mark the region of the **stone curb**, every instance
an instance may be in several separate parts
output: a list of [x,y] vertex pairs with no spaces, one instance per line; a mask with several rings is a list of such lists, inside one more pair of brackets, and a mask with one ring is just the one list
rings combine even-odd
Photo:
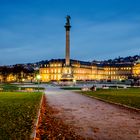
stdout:
[[120,103],[116,103],[111,101],[106,100],[96,97],[83,94],[81,94],[88,97],[93,98],[97,100],[99,100],[107,103],[121,107],[122,107],[129,110],[133,111],[138,112],[140,113],[140,109],[138,109],[134,107],[129,107],[131,106],[124,105]]
[[43,92],[41,99],[39,107],[38,115],[37,116],[36,121],[34,125],[33,130],[31,134],[30,138],[33,140],[36,138],[36,129],[38,125],[39,121],[40,114],[43,100],[44,93]]

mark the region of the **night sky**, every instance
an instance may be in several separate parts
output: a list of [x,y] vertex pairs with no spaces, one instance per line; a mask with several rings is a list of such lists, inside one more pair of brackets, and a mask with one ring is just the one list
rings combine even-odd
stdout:
[[65,58],[65,30],[64,26],[66,22],[65,16],[70,14],[71,18],[71,58],[74,59],[90,61],[95,59],[100,60],[115,58],[120,56],[139,55],[140,53],[140,0],[68,0],[70,1],[64,0],[0,0],[0,65],[6,65],[20,63],[37,62],[35,61],[54,59],[61,58]]

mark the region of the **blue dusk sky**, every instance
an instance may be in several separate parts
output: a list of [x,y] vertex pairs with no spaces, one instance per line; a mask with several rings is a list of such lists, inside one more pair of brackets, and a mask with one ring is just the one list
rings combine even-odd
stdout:
[[63,58],[65,57],[65,30],[64,26],[66,22],[65,16],[70,14],[71,18],[71,25],[70,40],[71,58],[74,59],[90,61],[95,59],[98,60],[111,59],[119,56],[140,55],[140,0],[68,0],[4,0],[0,0],[0,65],[6,65],[20,63],[37,62],[35,61]]

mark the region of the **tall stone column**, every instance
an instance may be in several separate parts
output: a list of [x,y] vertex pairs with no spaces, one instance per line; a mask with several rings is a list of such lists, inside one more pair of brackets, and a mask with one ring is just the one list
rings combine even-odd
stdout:
[[65,66],[63,66],[61,80],[64,85],[71,84],[73,84],[73,78],[74,80],[73,72],[70,62],[70,27],[71,29],[70,22],[70,16],[66,16],[66,22],[65,26],[66,32],[66,49],[65,47],[66,51],[65,62]]
[[70,22],[70,16],[67,16],[66,18],[66,22],[67,21],[65,25],[66,33],[66,51],[65,62],[66,66],[70,66],[70,27],[71,29]]

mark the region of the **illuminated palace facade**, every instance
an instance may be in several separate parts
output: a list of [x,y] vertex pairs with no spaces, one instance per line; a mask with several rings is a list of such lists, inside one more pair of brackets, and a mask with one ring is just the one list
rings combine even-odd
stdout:
[[122,63],[108,64],[110,63],[105,64],[101,64],[89,62],[80,61],[76,60],[71,60],[70,57],[70,27],[71,29],[70,22],[70,16],[68,16],[66,17],[67,21],[65,25],[66,33],[66,54],[65,59],[53,59],[49,61],[45,64],[41,65],[39,72],[41,76],[41,81],[44,82],[54,81],[71,80],[81,81],[90,80],[123,80],[127,79],[131,76],[135,76],[140,75],[140,64],[128,63]]
[[[75,60],[70,60],[71,68],[72,68],[72,72],[74,79],[74,80],[78,81],[93,80],[125,80],[132,76],[140,76],[140,63],[126,63],[108,64],[99,64],[88,62],[81,61]],[[60,81],[63,73],[67,73],[67,69],[65,69],[65,59],[53,59],[47,62],[49,63],[42,65],[41,65],[40,69],[40,73],[42,82],[55,81]]]

